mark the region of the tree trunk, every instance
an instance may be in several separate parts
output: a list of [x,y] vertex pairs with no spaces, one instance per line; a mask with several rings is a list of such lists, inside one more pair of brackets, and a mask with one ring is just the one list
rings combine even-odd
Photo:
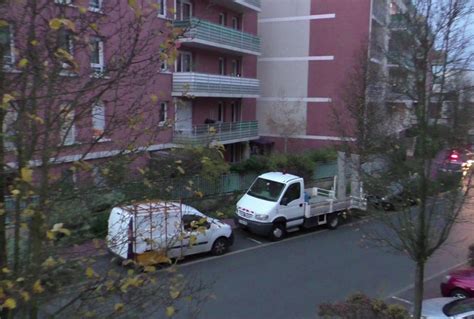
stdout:
[[[3,133],[0,137],[0,268],[6,267],[8,264],[7,257],[7,243],[6,222],[5,199],[6,178],[5,173],[5,165],[4,142],[4,137]],[[4,87],[5,75],[3,71],[3,68],[0,64],[0,100],[6,92],[4,92]],[[0,108],[0,123],[4,124],[5,110],[2,108]],[[0,63],[3,63],[4,49],[2,44],[0,44]],[[1,273],[0,278],[1,280]]]
[[414,318],[420,318],[421,316],[421,309],[422,311],[421,305],[423,300],[424,286],[424,270],[425,264],[422,262],[417,262],[416,266],[415,275],[414,299]]

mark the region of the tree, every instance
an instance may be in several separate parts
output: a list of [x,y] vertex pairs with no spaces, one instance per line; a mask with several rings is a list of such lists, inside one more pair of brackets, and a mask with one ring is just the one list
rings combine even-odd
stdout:
[[[154,268],[149,268],[143,273],[108,270],[108,264],[98,266],[94,258],[65,259],[65,253],[81,236],[72,236],[76,230],[67,228],[78,218],[76,214],[66,215],[67,211],[77,213],[94,205],[81,205],[102,188],[95,188],[90,180],[99,175],[116,177],[123,173],[124,166],[118,164],[116,171],[106,164],[126,158],[127,164],[140,166],[141,154],[159,140],[168,125],[161,113],[166,112],[161,105],[167,98],[160,89],[160,71],[172,64],[176,55],[176,38],[185,30],[175,30],[169,22],[156,18],[158,8],[157,1],[99,1],[102,7],[90,7],[88,0],[71,5],[71,1],[45,1],[28,0],[0,2],[0,104],[0,120],[4,126],[0,139],[0,270],[0,302],[2,317],[25,316],[36,318],[42,312],[63,316],[67,314],[80,317],[133,313],[142,307],[161,308],[170,316],[175,312],[174,303],[199,290],[172,271],[160,281],[153,277]],[[78,192],[76,179],[89,186],[89,193]],[[110,199],[109,205],[120,205],[125,198],[120,196]],[[156,297],[143,303],[143,295]],[[7,227],[7,218],[12,227]],[[56,300],[61,306],[54,306]]]
[[[470,41],[463,30],[473,11],[472,3],[464,0],[415,0],[404,1],[405,9],[393,7],[390,19],[383,31],[390,40],[377,42],[376,37],[372,38],[369,52],[355,61],[355,68],[349,76],[345,90],[347,97],[344,101],[350,118],[345,128],[351,135],[357,138],[356,142],[343,145],[351,152],[360,154],[364,164],[361,174],[367,193],[381,197],[391,194],[396,198],[396,207],[399,211],[387,216],[388,212],[372,209],[369,213],[381,222],[375,225],[368,235],[371,240],[405,254],[415,263],[415,285],[414,316],[420,318],[423,295],[424,268],[428,260],[448,239],[451,229],[462,220],[460,213],[467,193],[460,188],[462,184],[470,184],[470,177],[462,179],[458,174],[439,174],[440,163],[445,160],[444,149],[460,146],[455,134],[460,134],[459,130],[449,130],[440,120],[440,115],[429,111],[432,105],[442,105],[449,98],[447,87],[454,79],[455,71],[466,67],[471,57],[466,50]],[[378,54],[382,56],[374,60],[374,54]],[[462,114],[456,114],[456,119],[460,120]]]

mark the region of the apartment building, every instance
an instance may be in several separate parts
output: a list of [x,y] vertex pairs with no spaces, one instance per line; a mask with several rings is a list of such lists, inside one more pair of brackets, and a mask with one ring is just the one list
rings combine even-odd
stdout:
[[[391,18],[407,8],[402,0],[293,0],[282,0],[277,2],[270,0],[262,0],[262,13],[259,17],[259,33],[262,39],[262,54],[258,61],[258,75],[261,82],[261,96],[257,102],[257,116],[260,126],[260,135],[266,139],[275,142],[274,149],[280,151],[284,148],[284,140],[289,138],[288,151],[300,151],[327,146],[345,140],[351,140],[353,136],[342,136],[334,115],[345,116],[344,91],[351,73],[361,62],[363,57],[369,54],[369,68],[384,78],[397,74],[397,65],[392,63],[387,59],[392,33],[402,31],[391,25]],[[406,105],[412,102],[404,96],[392,94],[383,81],[368,88],[368,101],[374,103],[385,100],[391,95],[391,107],[400,118],[397,122],[405,123],[395,129],[400,131],[407,120],[404,114]]]
[[[135,164],[144,167],[154,152],[165,151],[171,148],[220,143],[225,146],[225,158],[230,161],[237,161],[249,155],[249,141],[258,139],[258,125],[256,119],[256,99],[259,95],[260,83],[256,78],[257,57],[260,53],[260,41],[257,35],[257,14],[260,10],[260,0],[157,0],[156,4],[142,9],[135,4],[116,0],[54,0],[40,6],[42,19],[34,21],[27,18],[34,12],[27,12],[22,2],[8,2],[0,6],[0,12],[5,19],[0,26],[0,40],[2,45],[3,73],[8,80],[6,89],[17,94],[11,101],[11,111],[5,115],[4,132],[12,132],[18,124],[18,114],[38,99],[37,93],[15,87],[15,83],[31,83],[24,78],[35,73],[45,81],[37,86],[42,90],[53,90],[40,98],[60,119],[48,135],[53,145],[59,145],[49,159],[63,169],[80,160],[99,165],[117,154],[139,151],[141,155]],[[41,53],[41,68],[34,69],[28,52],[33,49]],[[44,111],[39,107],[38,129],[43,135]],[[43,157],[32,154],[32,165],[41,165]],[[38,33],[33,40],[27,38],[33,25]],[[7,141],[6,150],[15,150],[14,141]],[[13,151],[8,158],[14,168],[16,160]],[[178,53],[174,62],[172,55],[176,48]]]

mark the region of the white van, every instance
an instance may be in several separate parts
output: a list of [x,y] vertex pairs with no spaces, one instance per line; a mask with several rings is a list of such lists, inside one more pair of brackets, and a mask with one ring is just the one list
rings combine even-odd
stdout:
[[145,202],[128,206],[113,208],[109,216],[108,225],[107,245],[110,251],[121,258],[134,260],[141,264],[156,264],[172,258],[179,258],[188,255],[206,252],[211,252],[216,255],[224,254],[233,243],[233,234],[230,226],[217,220],[204,215],[194,208],[186,205],[174,202]]

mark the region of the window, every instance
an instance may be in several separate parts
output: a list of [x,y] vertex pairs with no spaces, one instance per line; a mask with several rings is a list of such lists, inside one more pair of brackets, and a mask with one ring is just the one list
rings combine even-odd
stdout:
[[189,1],[181,0],[177,0],[176,7],[176,19],[179,20],[187,20],[191,18],[192,16],[192,5]]
[[219,24],[225,26],[226,24],[226,13],[220,13],[219,16]]
[[72,0],[55,0],[53,1],[57,4],[67,5],[72,3]]
[[166,0],[158,0],[158,16],[166,18]]
[[220,59],[219,57],[219,74],[221,75],[225,75],[226,73],[226,59],[221,57]]
[[240,30],[240,21],[239,17],[232,17],[232,28],[236,30]]
[[192,54],[188,52],[181,52],[177,60],[177,72],[192,72]]
[[102,138],[104,134],[106,124],[105,107],[102,102],[98,102],[93,105],[92,110],[92,119],[93,137],[96,138]]
[[219,102],[218,105],[218,119],[217,117],[218,122],[224,122],[225,120],[225,106],[223,102]]
[[14,47],[13,36],[12,27],[9,25],[5,26],[0,27],[0,45],[2,45],[4,49],[3,60],[3,65],[6,66],[10,66],[14,65],[15,61],[14,56]]
[[6,111],[3,124],[4,144],[4,149],[7,150],[14,150],[15,148],[14,137],[15,139],[15,126],[18,116],[17,110],[16,109],[13,104],[10,104],[7,110]]
[[160,71],[163,72],[167,72],[168,70],[168,65],[166,60],[163,60],[160,64]]
[[241,64],[239,59],[233,59],[232,62],[232,71],[231,75],[234,76],[238,76],[238,78],[241,74]]
[[241,106],[239,101],[237,101],[231,103],[231,112],[232,122],[236,122],[240,121],[241,115]]
[[92,11],[97,12],[101,11],[102,7],[102,0],[89,0],[89,10]]
[[91,58],[90,56],[91,62],[91,69],[95,72],[101,74],[104,70],[104,46],[103,42],[100,38],[94,37],[90,39]]
[[299,182],[296,183],[292,184],[288,187],[288,188],[283,196],[282,201],[288,204],[295,200],[299,199],[301,195],[301,186]]
[[159,108],[159,125],[161,126],[165,125],[165,124],[167,120],[167,102],[161,102]]
[[196,215],[183,215],[182,217],[182,221],[183,227],[185,231],[195,231],[202,227],[209,229],[211,225],[204,216]]
[[251,196],[269,201],[276,202],[278,199],[285,185],[285,184],[265,179],[261,178],[257,178],[250,188],[247,194]]
[[99,166],[94,166],[92,170],[92,174],[95,186],[102,187],[106,186],[106,179],[103,175]]
[[[73,37],[72,33],[67,30],[63,29],[61,29],[58,33],[58,50],[61,49],[73,56]],[[72,67],[75,61],[71,61],[59,54],[62,65],[62,67],[66,69]]]
[[75,143],[75,132],[74,115],[74,111],[70,105],[63,105],[60,109],[60,139],[62,145],[71,145]]
[[168,61],[168,56],[165,49],[160,49],[159,60],[160,58],[160,72],[164,72],[168,71],[168,66],[167,59]]

